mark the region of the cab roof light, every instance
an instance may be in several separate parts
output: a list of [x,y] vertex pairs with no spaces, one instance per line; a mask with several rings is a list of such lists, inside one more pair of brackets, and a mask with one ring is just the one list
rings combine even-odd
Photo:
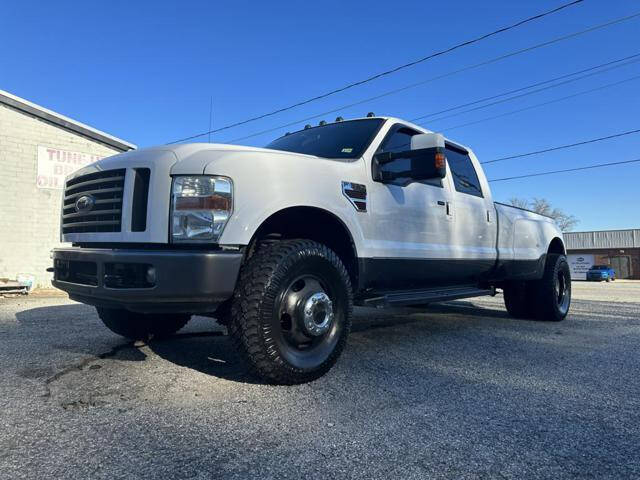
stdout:
[[335,122],[341,122],[345,119],[341,116],[337,116],[339,117],[336,117]]
[[373,112],[368,112],[366,116],[368,118],[375,117],[375,113]]
[[305,130],[308,129],[312,128],[312,126],[310,124],[306,124],[304,128]]
[[327,124],[328,123],[324,120],[322,120],[319,122],[319,126],[323,126]]

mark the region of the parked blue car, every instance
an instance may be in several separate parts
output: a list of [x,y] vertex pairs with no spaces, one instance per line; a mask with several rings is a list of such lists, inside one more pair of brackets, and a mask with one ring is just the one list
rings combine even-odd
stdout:
[[587,271],[586,276],[587,281],[605,281],[609,282],[615,279],[615,270],[611,267],[607,265],[594,265]]

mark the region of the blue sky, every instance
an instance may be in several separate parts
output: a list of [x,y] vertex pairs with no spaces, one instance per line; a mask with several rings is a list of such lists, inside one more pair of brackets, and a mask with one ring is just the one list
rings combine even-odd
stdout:
[[[214,128],[248,118],[314,96],[560,5],[563,1],[519,1],[377,2],[373,1],[271,2],[140,1],[64,2],[38,2],[5,0],[0,21],[0,88],[142,146],[161,144],[208,129],[210,96],[214,104]],[[640,79],[574,98],[446,132],[448,127],[481,119],[640,75],[639,62],[539,93],[427,125],[474,149],[480,161],[640,128]],[[617,59],[640,52],[640,17],[619,24],[339,112],[345,118],[361,116],[370,111],[409,119]],[[587,0],[580,5],[490,39],[359,87],[291,111],[214,135],[212,140],[223,142],[291,122],[597,24],[640,11],[638,2]],[[640,227],[639,189],[640,164],[494,183],[494,199],[504,201],[511,197],[543,197],[581,219],[576,230]],[[623,138],[487,166],[487,177],[492,178],[640,158],[640,133]],[[295,126],[246,140],[249,145],[263,145]]]

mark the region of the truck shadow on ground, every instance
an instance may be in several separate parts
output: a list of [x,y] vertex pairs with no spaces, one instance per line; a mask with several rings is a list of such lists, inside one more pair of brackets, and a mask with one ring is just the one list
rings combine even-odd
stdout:
[[[242,383],[263,383],[252,376],[240,358],[228,336],[220,332],[199,332],[197,333],[184,333],[165,340],[150,341],[147,346],[158,356],[177,365],[195,370],[204,374]],[[420,325],[420,330],[423,334],[426,343],[438,334],[456,331],[461,328],[460,322],[448,323],[442,319],[441,314],[446,313],[476,317],[503,319],[509,318],[505,311],[478,308],[469,305],[435,305],[427,309],[403,309],[381,312],[376,310],[368,309],[355,315],[351,331],[352,337],[379,329],[401,330],[410,324]],[[440,314],[437,321],[430,321],[429,314]],[[470,318],[469,325],[480,320],[480,318]]]
[[[51,323],[53,328],[69,330],[68,341],[63,344],[51,342],[50,347],[94,356],[83,361],[80,369],[97,360],[110,358],[120,361],[142,362],[147,359],[146,348],[168,362],[209,375],[236,382],[258,384],[263,383],[251,375],[237,353],[229,337],[221,331],[183,331],[167,339],[152,339],[147,342],[118,341],[116,337],[108,333],[97,317],[93,309],[84,305],[74,304],[29,309],[15,314],[19,324],[32,326],[36,324]],[[418,324],[426,342],[440,334],[471,327],[473,323],[485,319],[494,321],[509,318],[505,311],[480,308],[468,302],[456,302],[452,304],[437,304],[425,309],[406,308],[391,310],[357,309],[351,332],[353,336],[381,329],[395,329],[397,334],[410,324]],[[468,320],[449,323],[443,314],[464,315]],[[86,335],[86,329],[91,329],[92,335]],[[78,366],[72,366],[67,368],[74,371]]]

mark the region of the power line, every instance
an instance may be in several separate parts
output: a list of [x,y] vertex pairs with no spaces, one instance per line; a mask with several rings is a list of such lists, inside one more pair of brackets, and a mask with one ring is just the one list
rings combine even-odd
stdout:
[[603,137],[596,138],[579,142],[548,148],[541,150],[508,156],[481,162],[481,164],[489,164],[508,160],[512,159],[525,157],[559,150],[593,143],[619,137],[637,133],[640,133],[640,129],[636,129]]
[[330,91],[285,107],[213,130],[170,142],[169,144],[176,143],[187,140],[228,129],[274,115],[330,96],[392,74],[404,69],[414,66],[436,57],[444,55],[453,51],[476,43],[518,27],[530,22],[537,20],[583,2],[585,0],[574,0],[570,2],[550,10],[527,18],[510,25],[501,28],[428,55],[414,61],[397,66],[393,68],[358,81],[354,82]]
[[335,113],[367,103],[414,88],[467,71],[501,61],[505,59],[558,43],[573,38],[604,28],[636,18],[640,16],[640,12],[635,13],[627,16],[617,18],[573,33],[562,36],[528,47],[511,52],[474,64],[470,65],[442,74],[417,82],[348,104],[317,114],[263,130],[252,134],[229,140],[225,143],[233,143],[276,131],[308,121],[323,117],[330,114]]
[[554,103],[579,96],[608,88],[639,79],[640,75],[638,75],[616,82],[597,87],[592,89],[586,90],[569,95],[545,102],[540,103],[497,115],[453,126],[440,129],[440,131],[448,131],[464,127],[507,116]]
[[[640,52],[633,55],[616,60],[608,62],[575,72],[539,82],[523,87],[491,96],[436,112],[425,115],[409,120],[413,122],[437,115],[498,98],[533,88],[587,72],[591,72],[584,75],[540,88],[529,92],[524,93],[459,112],[433,119],[432,121],[438,121],[492,106],[520,98],[553,88],[557,87],[612,70],[632,64],[640,60]],[[626,60],[631,60],[627,62],[616,65],[613,65],[622,62]],[[607,66],[611,66],[608,68],[598,69]]]
[[503,181],[526,178],[540,176],[562,173],[579,171],[610,166],[618,165],[635,163],[640,162],[640,158],[632,160],[606,163],[574,168],[551,171],[542,172],[536,173],[517,176],[507,177],[489,180],[489,182],[496,182]]

